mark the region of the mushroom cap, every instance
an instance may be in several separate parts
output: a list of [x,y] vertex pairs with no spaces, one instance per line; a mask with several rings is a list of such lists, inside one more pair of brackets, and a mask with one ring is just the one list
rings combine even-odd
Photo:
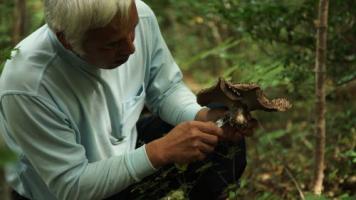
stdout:
[[200,105],[205,106],[214,103],[218,104],[222,104],[230,109],[234,107],[245,107],[248,111],[261,110],[270,112],[277,111],[286,111],[292,107],[291,103],[285,98],[281,98],[269,100],[265,95],[260,87],[256,84],[233,84],[227,81],[220,77],[217,84],[209,88],[205,89],[201,91],[197,94],[197,100]]

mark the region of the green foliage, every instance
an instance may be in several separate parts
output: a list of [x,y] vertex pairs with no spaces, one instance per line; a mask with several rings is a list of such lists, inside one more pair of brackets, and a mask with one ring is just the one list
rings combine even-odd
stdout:
[[8,46],[11,45],[11,25],[13,22],[13,18],[8,16],[12,16],[13,9],[14,5],[14,1],[5,1],[0,3],[0,45],[0,49],[4,49],[3,48]]
[[[242,65],[241,60],[249,67],[256,65],[265,66],[267,60],[272,64],[277,63],[286,69],[281,73],[281,77],[272,77],[275,83],[286,78],[293,85],[301,85],[294,88],[298,94],[308,93],[301,98],[307,98],[313,91],[313,70],[315,59],[315,32],[317,0],[309,1],[303,0],[299,1],[275,0],[262,1],[248,0],[226,0],[222,1],[208,0],[188,0],[180,2],[168,0],[168,4],[152,3],[161,16],[162,24],[167,24],[169,30],[182,32],[177,23],[190,28],[183,30],[183,36],[178,40],[184,40],[190,44],[197,44],[204,49],[208,48],[213,49],[221,44],[214,42],[214,34],[210,24],[214,24],[218,29],[222,38],[227,37],[237,41],[246,38],[251,38],[243,43],[239,43],[239,47],[228,49],[223,53],[227,55],[235,55],[234,58],[217,57],[201,61],[201,65],[195,64],[193,71],[198,68],[210,69],[213,74],[220,73],[226,68],[214,64],[216,60],[227,60],[229,66]],[[355,40],[356,42],[356,29],[354,25],[355,12],[349,8],[354,8],[356,3],[352,0],[330,1],[330,9],[328,49],[328,72],[331,83],[344,84],[355,79],[356,63]],[[173,40],[174,51],[178,56],[178,61],[187,59],[186,49],[191,48],[190,52],[194,52],[199,55],[199,50],[195,50],[196,46],[192,46],[179,48],[176,47],[177,42]],[[174,32],[166,31],[168,38],[175,37]],[[197,40],[190,35],[197,34]],[[240,80],[241,76],[237,76],[233,79]],[[184,62],[181,63],[185,67]]]
[[4,166],[4,165],[16,160],[17,157],[16,156],[14,153],[6,149],[2,148],[0,150],[0,167]]
[[[288,96],[294,105],[293,110],[288,113],[281,114],[255,113],[256,118],[260,120],[263,129],[259,130],[249,143],[249,164],[245,175],[249,179],[243,179],[245,184],[251,187],[241,187],[237,195],[241,200],[247,197],[261,199],[294,199],[298,194],[294,185],[283,169],[288,165],[302,189],[307,191],[312,177],[314,143],[313,128],[314,87],[315,37],[316,31],[315,27],[318,1],[277,1],[231,0],[217,1],[187,1],[170,5],[178,12],[177,17],[180,24],[189,27],[189,31],[183,33],[199,35],[199,42],[194,43],[202,49],[213,49],[222,44],[214,40],[210,23],[215,24],[219,29],[222,39],[230,38],[234,41],[239,41],[238,45],[223,51],[224,57],[215,56],[205,57],[191,67],[186,68],[186,74],[194,74],[193,79],[211,84],[216,81],[217,74],[231,79],[236,82],[256,82],[266,89],[268,96],[272,97]],[[336,197],[350,193],[349,185],[354,183],[348,177],[352,174],[355,144],[355,131],[352,127],[356,124],[355,107],[348,102],[355,102],[354,97],[344,92],[338,93],[340,85],[346,85],[356,78],[355,45],[355,36],[356,26],[354,26],[355,12],[350,8],[355,8],[355,1],[347,0],[330,2],[330,21],[328,43],[328,76],[327,87],[328,93],[327,132],[327,152],[326,156],[327,164],[325,187],[326,195]],[[182,55],[178,49],[188,49],[175,43],[174,51],[178,56]],[[198,50],[194,55],[204,54],[210,50]],[[204,79],[199,78],[202,74],[193,71],[203,69]],[[204,33],[204,38],[210,38],[208,43],[201,38]],[[175,34],[166,30],[169,37]],[[221,66],[222,61],[227,62],[227,66]],[[178,11],[184,9],[184,14]],[[184,58],[179,60],[186,60],[184,53]],[[264,195],[255,195],[260,193]]]
[[321,195],[319,196],[320,195],[316,195],[308,193],[305,198],[307,200],[329,200],[327,198]]
[[162,200],[184,200],[188,199],[185,195],[185,194],[184,190],[180,189],[176,190],[174,190],[168,193],[170,194],[166,195],[168,196],[161,199]]
[[0,53],[0,74],[1,72],[3,67],[4,61],[10,57],[11,41],[11,28],[12,18],[10,17],[12,13],[12,9],[14,5],[14,1],[5,1],[4,3],[0,3]]
[[267,192],[265,193],[264,193],[260,195],[258,195],[256,199],[261,200],[279,200],[280,198],[274,194],[272,193]]
[[260,142],[264,144],[276,142],[274,141],[286,135],[288,133],[284,130],[274,130],[274,131],[266,133],[264,133],[264,135],[260,138]]
[[[15,45],[12,40],[12,35],[14,23],[15,23],[14,14],[15,1],[11,0],[5,0],[0,3],[0,74],[1,72],[5,61],[10,58],[10,54]],[[34,0],[26,0],[27,6],[27,19],[25,29],[25,36],[37,29],[40,25],[44,24],[42,8],[42,1]]]
[[[16,154],[11,151],[5,146],[2,136],[0,132],[0,170],[2,170],[2,167],[11,162],[15,161],[17,158]],[[0,176],[0,182],[2,181]]]
[[232,184],[227,187],[226,188],[224,192],[229,200],[232,199],[230,200],[236,199],[238,195],[237,196],[238,192],[239,186],[236,185],[236,184]]
[[1,73],[3,68],[6,61],[7,60],[8,60],[12,58],[12,55],[11,57],[12,53],[15,53],[20,50],[16,48],[12,50],[10,48],[8,49],[0,50],[0,73]]
[[345,153],[344,156],[350,159],[353,164],[356,164],[356,152],[353,148],[353,150],[350,150]]
[[200,53],[191,57],[186,61],[182,63],[182,70],[192,68],[192,65],[199,61],[203,60],[210,56],[214,55],[217,56],[225,57],[227,56],[223,53],[227,50],[232,48],[238,44],[240,42],[238,41],[233,41],[230,38],[212,49],[206,50],[208,51],[203,51]]

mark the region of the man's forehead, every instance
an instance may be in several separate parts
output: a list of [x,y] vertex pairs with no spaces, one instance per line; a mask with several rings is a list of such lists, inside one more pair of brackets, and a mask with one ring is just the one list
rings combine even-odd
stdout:
[[[87,32],[88,39],[93,38],[97,39],[98,40],[104,40],[111,37],[116,36],[119,34],[121,34],[118,28],[114,28],[113,26],[105,26],[105,27],[94,29],[91,30]],[[122,34],[124,34],[123,32]]]

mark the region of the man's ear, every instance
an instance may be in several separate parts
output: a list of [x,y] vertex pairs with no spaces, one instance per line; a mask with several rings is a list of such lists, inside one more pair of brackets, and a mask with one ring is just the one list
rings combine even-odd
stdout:
[[57,32],[56,35],[58,39],[66,49],[71,50],[72,50],[72,47],[68,42],[65,37],[63,32]]

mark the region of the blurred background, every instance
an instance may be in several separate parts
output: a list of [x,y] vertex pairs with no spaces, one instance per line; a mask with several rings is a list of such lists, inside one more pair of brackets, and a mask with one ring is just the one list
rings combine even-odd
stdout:
[[[319,1],[314,0],[146,0],[157,15],[162,32],[171,51],[185,76],[185,81],[192,90],[196,92],[215,83],[220,76],[236,82],[246,83],[253,82],[259,84],[269,97],[287,97],[293,104],[293,109],[285,113],[253,113],[262,125],[254,135],[247,139],[248,157],[248,165],[241,181],[241,188],[237,191],[231,191],[231,196],[242,199],[356,199],[356,103],[356,0],[330,0],[329,16],[326,88],[326,141],[324,190],[321,196],[313,196],[310,191],[313,176],[315,141],[315,63],[316,29]],[[45,23],[43,17],[42,0],[0,0],[0,72],[4,62],[9,56],[10,50],[23,38]],[[0,165],[13,160],[13,156],[7,150],[0,150]],[[5,195],[5,184],[2,180],[0,194]]]

